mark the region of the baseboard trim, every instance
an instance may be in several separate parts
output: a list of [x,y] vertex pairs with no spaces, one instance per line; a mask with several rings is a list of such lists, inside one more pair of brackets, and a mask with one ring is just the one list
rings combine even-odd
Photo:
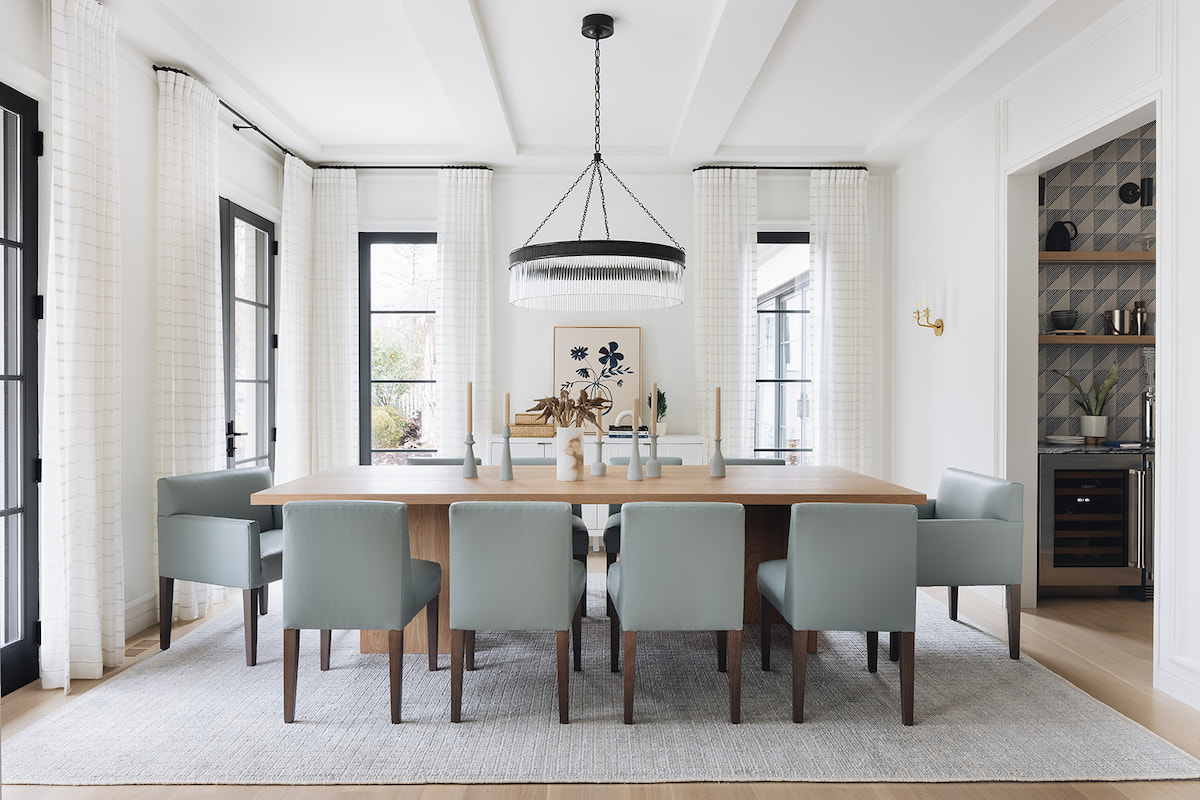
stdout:
[[152,592],[136,598],[127,602],[125,608],[125,629],[127,638],[134,636],[157,623],[156,594]]

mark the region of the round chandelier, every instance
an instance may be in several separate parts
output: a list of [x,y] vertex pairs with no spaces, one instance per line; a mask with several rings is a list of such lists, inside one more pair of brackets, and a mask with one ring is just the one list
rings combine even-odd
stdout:
[[[600,40],[613,35],[613,18],[606,14],[590,14],[583,18],[581,35],[595,41],[595,114],[593,158],[522,246],[512,251],[509,258],[509,300],[515,306],[540,310],[582,312],[639,311],[669,307],[683,303],[682,278],[685,262],[683,249],[605,161],[600,149]],[[673,244],[611,239],[604,182],[606,173],[619,185]],[[589,179],[577,240],[530,244],[584,177]],[[606,235],[604,239],[583,239],[584,229],[594,190],[598,197]]]

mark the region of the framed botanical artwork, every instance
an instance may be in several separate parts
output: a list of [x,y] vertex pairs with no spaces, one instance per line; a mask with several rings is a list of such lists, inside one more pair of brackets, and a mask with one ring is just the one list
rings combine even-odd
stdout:
[[[601,397],[612,403],[601,417],[602,427],[607,431],[622,411],[631,411],[641,399],[641,327],[586,327],[556,326],[554,330],[553,353],[554,394],[566,390],[571,398],[577,398],[581,390],[586,390],[588,398]],[[639,411],[639,423],[645,414]]]

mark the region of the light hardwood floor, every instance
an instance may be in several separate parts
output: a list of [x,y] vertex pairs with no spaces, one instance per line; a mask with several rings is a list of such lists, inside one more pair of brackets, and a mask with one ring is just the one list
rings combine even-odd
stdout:
[[[3,786],[3,796],[17,800],[35,798],[51,800],[216,798],[222,800],[315,800],[319,798],[402,798],[406,800],[565,800],[569,798],[628,798],[632,800],[670,800],[674,798],[714,798],[744,800],[824,799],[835,800],[1060,800],[1118,800],[1122,799],[1179,800],[1200,798],[1200,781],[1099,783],[839,784],[772,783],[611,785],[482,785],[266,787],[212,786],[165,787],[161,786],[65,787]],[[1152,605],[1125,598],[1060,599],[1043,600],[1038,609],[1024,612],[1022,620],[1022,651],[1096,697],[1194,756],[1200,757],[1200,713],[1152,688]],[[0,702],[0,742],[71,700],[57,691],[42,691],[35,684],[13,693]],[[1003,609],[964,588],[960,600],[960,617],[1003,639],[1005,633]],[[125,667],[158,651],[156,629],[150,629],[131,639]],[[71,696],[76,696],[102,681],[75,681]],[[202,621],[176,626],[175,637],[184,635]],[[590,570],[603,569],[603,558],[588,565]],[[945,592],[933,592],[944,603]]]

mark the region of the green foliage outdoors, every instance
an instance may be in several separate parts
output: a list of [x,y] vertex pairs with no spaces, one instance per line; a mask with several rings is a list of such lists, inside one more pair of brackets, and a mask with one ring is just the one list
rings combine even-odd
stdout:
[[[421,422],[418,414],[406,414],[402,409],[402,400],[414,390],[412,384],[394,383],[372,383],[372,412],[373,446],[380,449],[390,449],[399,448],[421,437]],[[400,338],[379,331],[372,339],[371,371],[372,377],[404,377],[421,374],[422,360],[420,349],[405,342]]]

